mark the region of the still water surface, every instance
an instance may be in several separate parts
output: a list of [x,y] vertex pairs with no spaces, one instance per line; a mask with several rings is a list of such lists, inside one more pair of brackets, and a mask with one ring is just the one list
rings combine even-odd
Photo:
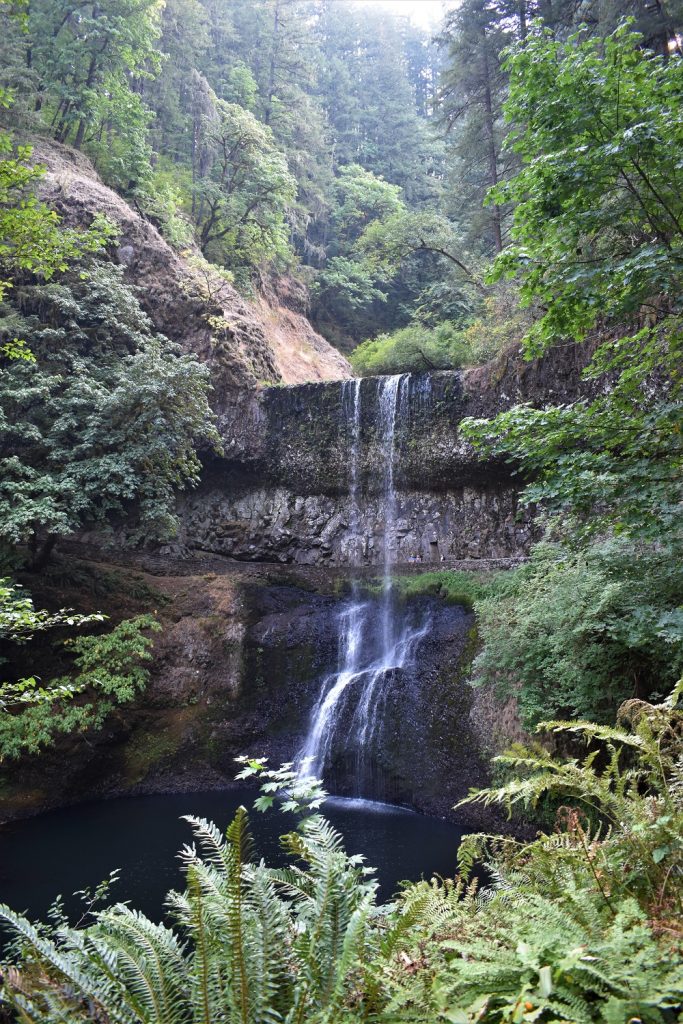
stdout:
[[[193,837],[188,823],[179,819],[187,814],[210,819],[224,830],[240,803],[250,809],[258,792],[254,789],[134,797],[88,803],[48,813],[0,828],[0,901],[34,918],[43,917],[57,895],[63,895],[70,916],[79,915],[81,902],[72,895],[76,890],[95,886],[114,869],[120,869],[120,879],[112,890],[113,901],[129,900],[132,906],[159,920],[167,890],[184,885],[176,853]],[[389,805],[332,798],[323,806],[323,813],[344,836],[347,852],[365,854],[367,864],[377,868],[381,901],[390,899],[402,880],[418,880],[436,873],[446,877],[454,873],[461,834],[456,825]],[[273,867],[283,863],[278,836],[295,827],[295,819],[272,810],[264,815],[252,810],[250,818],[258,855]]]

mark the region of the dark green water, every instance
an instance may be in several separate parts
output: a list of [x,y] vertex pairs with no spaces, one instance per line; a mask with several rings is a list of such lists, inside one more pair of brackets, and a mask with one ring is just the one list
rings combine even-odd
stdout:
[[[78,916],[81,902],[72,895],[76,890],[95,886],[114,869],[121,869],[120,879],[112,891],[114,901],[126,900],[155,919],[161,916],[165,892],[183,885],[176,853],[193,837],[188,823],[179,819],[186,814],[208,818],[224,829],[240,803],[250,809],[257,792],[250,789],[136,797],[89,803],[51,812],[0,828],[0,901],[34,918],[43,917],[57,895],[63,896],[70,916]],[[367,864],[377,868],[381,900],[389,900],[402,880],[418,880],[436,873],[445,876],[454,874],[460,833],[455,825],[399,808],[360,801],[329,800],[322,811],[345,838],[347,852],[365,854]],[[249,815],[258,853],[272,866],[283,864],[278,837],[295,826],[294,819],[273,810],[265,815],[252,811]]]

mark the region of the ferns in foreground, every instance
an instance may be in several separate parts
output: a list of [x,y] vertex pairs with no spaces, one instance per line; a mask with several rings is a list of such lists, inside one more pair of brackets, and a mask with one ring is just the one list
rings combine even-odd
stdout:
[[530,806],[546,794],[567,801],[558,814],[556,831],[526,844],[501,836],[466,836],[458,856],[465,878],[476,863],[486,863],[491,883],[480,892],[462,881],[423,882],[408,889],[387,924],[379,965],[389,999],[383,1019],[430,1024],[437,1022],[603,1021],[612,1024],[638,1020],[654,1024],[683,1019],[683,987],[681,881],[683,874],[683,712],[676,709],[683,687],[680,683],[668,700],[657,706],[633,700],[622,705],[617,729],[585,723],[547,723],[538,730],[572,731],[588,743],[588,752],[582,760],[557,761],[544,748],[515,750],[502,758],[512,777],[503,787],[473,793],[468,800],[511,807],[520,802]]
[[[181,852],[186,874],[186,891],[168,896],[169,923],[159,925],[121,904],[99,912],[88,927],[34,925],[2,906],[0,917],[15,935],[13,961],[2,968],[2,1003],[24,1024],[79,1024],[334,1024],[342,1021],[425,1024],[592,1022],[662,1024],[683,1019],[681,880],[683,872],[683,712],[677,709],[683,683],[660,706],[632,700],[623,705],[615,729],[588,723],[547,723],[544,729],[557,733],[571,731],[587,741],[585,758],[559,761],[542,748],[513,751],[504,758],[513,778],[502,787],[472,794],[469,799],[485,803],[531,804],[547,793],[564,799],[555,831],[526,844],[504,836],[466,836],[459,854],[460,875],[408,885],[392,905],[376,906],[376,885],[361,858],[346,855],[341,836],[316,812],[325,795],[316,781],[297,782],[289,764],[271,771],[263,761],[247,761],[240,775],[260,778],[262,793],[255,806],[266,811],[277,798],[301,817],[298,830],[282,838],[291,864],[275,871],[253,857],[246,810],[240,809],[224,837],[212,823],[190,817],[196,843]],[[468,878],[476,862],[485,865],[489,877],[486,887]]]
[[[536,843],[520,847],[508,842],[506,854],[498,853],[498,863],[523,858],[535,886],[549,886],[559,865],[574,864],[587,869],[607,907],[614,911],[615,900],[633,897],[658,927],[683,939],[683,712],[676,708],[683,691],[683,679],[665,702],[656,706],[634,699],[625,702],[619,710],[617,727],[600,726],[589,722],[542,722],[536,731],[557,735],[568,734],[588,747],[584,757],[559,761],[542,748],[532,749],[517,747],[496,759],[513,777],[501,787],[472,793],[463,803],[503,804],[509,811],[516,805],[535,806],[546,794],[565,802],[558,815],[559,832],[550,837],[542,834]],[[473,859],[467,849],[477,840],[470,836],[459,856]],[[560,899],[564,882],[549,891]]]
[[[121,903],[96,914],[94,924],[79,930],[61,921],[53,929],[35,925],[3,906],[0,916],[21,940],[19,963],[3,968],[2,1000],[21,1021],[47,1024],[96,1020],[116,1024],[262,1024],[341,1021],[356,992],[361,992],[369,918],[375,902],[376,883],[366,878],[359,859],[345,855],[340,835],[309,808],[321,797],[319,787],[299,787],[304,815],[297,832],[283,838],[296,861],[287,871],[274,871],[253,859],[245,808],[239,809],[225,836],[210,822],[189,817],[196,841],[181,852],[186,874],[186,891],[169,893],[168,906],[173,925],[156,924]],[[265,773],[282,777],[282,785],[297,788],[292,773]]]

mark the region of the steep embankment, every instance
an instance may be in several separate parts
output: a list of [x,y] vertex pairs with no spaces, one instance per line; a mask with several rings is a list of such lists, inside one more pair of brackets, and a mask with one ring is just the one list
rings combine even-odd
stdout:
[[345,358],[316,332],[305,317],[305,291],[293,281],[282,281],[249,302],[204,263],[195,249],[179,254],[164,241],[157,229],[100,180],[87,158],[72,149],[41,139],[34,144],[34,157],[47,169],[41,188],[42,197],[69,226],[88,226],[97,212],[103,213],[119,230],[118,242],[108,254],[112,261],[123,266],[126,282],[136,287],[141,305],[159,331],[211,366],[214,405],[224,435],[237,436],[235,428],[259,413],[253,402],[259,386],[340,379],[350,376],[350,368]]

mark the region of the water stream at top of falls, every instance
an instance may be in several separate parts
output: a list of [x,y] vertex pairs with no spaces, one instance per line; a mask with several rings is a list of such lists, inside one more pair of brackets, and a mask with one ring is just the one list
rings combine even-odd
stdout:
[[[384,714],[389,694],[400,673],[410,670],[419,644],[429,630],[428,616],[411,617],[404,608],[397,608],[392,591],[392,573],[397,547],[397,498],[395,486],[396,429],[409,399],[410,376],[403,374],[377,380],[375,428],[382,455],[382,508],[384,520],[382,561],[383,581],[379,600],[363,596],[358,580],[353,581],[351,596],[339,615],[339,654],[337,668],[322,680],[318,698],[311,714],[308,733],[298,756],[300,774],[320,776],[329,784],[340,765],[346,777],[344,787],[356,797],[384,796],[378,791],[377,766]],[[363,526],[360,505],[362,392],[370,392],[372,384],[355,379],[343,382],[342,401],[350,452],[349,469],[350,520],[353,561],[359,564],[364,547]]]

